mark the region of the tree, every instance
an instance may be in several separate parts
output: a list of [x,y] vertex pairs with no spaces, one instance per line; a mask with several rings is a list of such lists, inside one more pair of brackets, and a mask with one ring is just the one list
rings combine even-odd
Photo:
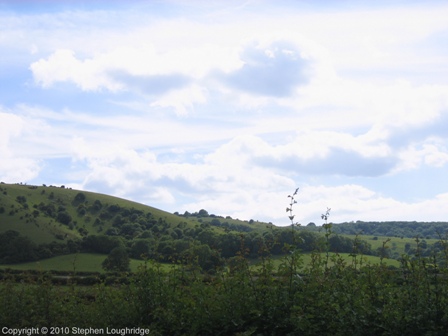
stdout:
[[21,236],[17,231],[9,230],[4,233],[0,234],[0,262],[5,263],[12,263],[36,260],[36,245],[27,237]]
[[147,258],[152,254],[152,248],[153,242],[147,239],[136,239],[135,241],[134,239],[130,252],[132,257],[137,259],[141,259],[142,257]]
[[208,245],[203,244],[199,245],[193,246],[183,252],[186,258],[196,262],[202,270],[206,271],[210,271],[222,266],[224,261],[220,257],[218,252],[211,249]]
[[84,249],[90,252],[109,254],[114,249],[122,245],[123,243],[121,237],[116,237],[105,235],[91,235],[86,237],[85,237],[83,241],[83,245]]
[[126,272],[130,271],[130,260],[125,247],[124,246],[120,246],[113,249],[105,260],[103,261],[102,266],[104,270],[109,271],[122,272]]
[[84,193],[80,192],[75,196],[74,200],[76,204],[78,204],[82,203],[86,201],[86,197]]
[[208,212],[204,209],[201,209],[198,214],[198,217],[207,217],[209,216]]
[[405,245],[405,252],[408,253],[411,251],[411,245],[408,241]]
[[58,212],[58,214],[56,218],[57,221],[63,224],[68,225],[72,220],[71,216],[69,215],[67,211],[60,211],[62,212]]

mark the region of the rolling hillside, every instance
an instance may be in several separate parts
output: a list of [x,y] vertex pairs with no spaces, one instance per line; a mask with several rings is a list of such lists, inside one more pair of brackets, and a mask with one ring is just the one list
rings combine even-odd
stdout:
[[235,254],[240,245],[238,233],[261,232],[274,225],[252,221],[250,222],[216,216],[202,209],[195,213],[173,214],[142,204],[106,195],[60,187],[0,183],[0,253],[0,263],[12,263],[37,260],[70,253],[86,252],[107,254],[115,247],[121,244],[127,248],[132,258],[139,258],[143,255],[167,261],[179,258],[194,244],[216,247],[217,237],[224,237],[231,249],[227,254]]
[[172,222],[175,216],[156,209],[132,202],[104,195],[88,192],[55,187],[2,184],[0,188],[0,233],[9,230],[14,230],[30,238],[36,243],[49,243],[56,241],[79,238],[90,234],[99,233],[108,229],[112,226],[111,219],[107,212],[112,207],[127,209],[149,213],[155,218],[163,218]]
[[[146,205],[115,197],[97,193],[69,189],[64,187],[42,186],[32,186],[20,184],[2,184],[0,186],[0,233],[10,230],[14,230],[38,243],[48,243],[70,239],[75,239],[94,234],[104,234],[115,227],[119,226],[118,222],[139,222],[149,226],[156,225],[173,228],[179,226],[193,228],[202,222],[208,220],[218,219],[219,223],[228,223],[227,227],[237,231],[250,231],[256,229],[264,229],[267,223],[248,224],[248,222],[227,218],[219,222],[218,216],[203,216],[203,220],[192,214],[182,216],[169,213]],[[217,225],[214,230],[224,231],[227,226]],[[130,235],[137,236],[140,232],[133,232],[129,230]]]
[[[366,255],[374,255],[398,259],[405,253],[411,255],[418,250],[420,254],[428,256],[443,250],[443,243],[426,236],[417,247],[411,235],[422,228],[429,236],[429,229],[439,229],[441,224],[403,224],[389,223],[386,230],[377,230],[387,225],[375,223],[356,223],[336,224],[332,226],[332,234],[327,237],[322,227],[310,225],[293,229],[255,221],[244,221],[210,214],[204,209],[191,213],[173,214],[142,204],[102,194],[59,187],[0,183],[0,264],[13,264],[36,261],[69,254],[90,253],[106,256],[116,247],[124,246],[130,258],[137,259],[147,258],[169,263],[190,262],[195,259],[204,270],[210,270],[223,264],[230,258],[241,254],[254,259],[266,254],[283,255],[293,247],[305,252],[330,250],[339,253],[358,253]],[[386,231],[396,233],[389,239],[384,235],[372,236]],[[365,234],[357,236],[349,230],[358,234],[361,224]]]

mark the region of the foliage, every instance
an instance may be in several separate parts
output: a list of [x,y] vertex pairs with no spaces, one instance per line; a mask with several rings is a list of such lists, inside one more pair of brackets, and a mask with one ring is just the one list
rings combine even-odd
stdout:
[[[361,232],[365,235],[413,238],[417,236],[428,239],[438,239],[441,234],[443,236],[448,233],[448,229],[447,222],[414,222],[397,221],[383,222],[369,222],[358,221],[354,222],[336,224],[333,229],[335,233],[342,234],[356,234]],[[318,228],[314,228],[314,230],[318,230]],[[309,229],[313,229],[311,226]]]
[[[246,257],[257,259],[269,248],[270,254],[278,256],[287,254],[294,250],[309,252],[316,250],[343,253],[351,253],[356,243],[359,253],[400,258],[400,253],[393,247],[384,251],[375,241],[353,236],[347,237],[342,234],[341,228],[350,227],[353,234],[357,234],[362,227],[367,228],[367,224],[358,222],[347,225],[330,223],[332,235],[325,238],[324,226],[309,225],[301,226],[295,221],[292,209],[298,189],[292,196],[287,210],[293,226],[284,228],[252,220],[244,221],[214,215],[203,209],[197,212],[180,215],[169,214],[160,210],[104,195],[61,188],[2,184],[0,192],[0,234],[12,229],[32,242],[30,253],[24,253],[20,261],[29,261],[77,252],[109,253],[117,245],[117,238],[125,245],[130,256],[137,258],[151,258],[166,262],[182,262],[186,255],[186,251],[194,246],[207,245],[213,253],[218,253],[217,258],[233,258],[244,248]],[[425,248],[422,241],[420,252],[425,256],[429,256],[434,252],[440,251],[441,247],[429,244]],[[410,224],[406,226],[422,233],[428,233],[427,229],[418,229],[419,225]],[[407,254],[412,255],[414,251],[408,248]],[[12,255],[16,253],[12,249],[7,254]]]
[[115,248],[123,245],[123,240],[119,237],[113,237],[105,235],[90,235],[83,240],[82,245],[82,250],[90,252],[108,254]]
[[101,328],[123,328],[127,326],[137,326],[150,329],[152,335],[384,335],[443,335],[448,326],[448,268],[436,266],[445,258],[443,253],[432,258],[417,256],[403,259],[400,268],[392,269],[382,264],[374,265],[363,262],[360,255],[352,255],[351,259],[344,259],[335,254],[330,255],[330,263],[325,268],[326,254],[313,253],[311,263],[304,264],[300,253],[282,257],[281,262],[275,266],[270,257],[261,258],[256,267],[249,267],[248,259],[241,253],[233,259],[232,269],[217,268],[213,275],[202,274],[194,263],[164,271],[158,262],[147,262],[134,275],[122,280],[90,277],[85,282],[89,287],[75,285],[55,286],[47,274],[37,273],[38,277],[21,277],[23,284],[17,284],[6,273],[0,284],[0,324],[19,328],[33,325],[38,327],[53,325]]
[[[334,225],[328,222],[329,210],[322,214],[324,235],[317,235],[308,231],[300,231],[290,209],[295,205],[294,193],[287,211],[292,224],[288,230],[245,234],[228,234],[221,237],[232,246],[226,253],[232,256],[225,267],[217,249],[212,249],[209,244],[218,244],[209,226],[198,227],[194,233],[201,240],[179,245],[178,251],[173,241],[184,242],[185,237],[193,237],[193,232],[171,233],[181,239],[163,240],[151,247],[152,237],[136,241],[130,247],[131,251],[154,253],[166,250],[179,254],[179,265],[165,270],[157,261],[147,261],[135,273],[126,275],[86,276],[81,279],[66,277],[64,286],[55,285],[59,278],[45,273],[21,274],[0,271],[0,324],[16,328],[52,326],[76,326],[80,328],[122,328],[133,326],[148,328],[150,335],[398,335],[444,335],[448,329],[448,241],[441,236],[437,247],[429,257],[423,254],[425,243],[419,238],[408,248],[409,254],[402,256],[399,268],[387,267],[385,261],[390,241],[381,241],[380,264],[371,264],[365,259],[361,242],[358,236],[349,241],[333,233]],[[108,269],[120,271],[126,269],[118,265],[129,265],[126,247],[121,244],[113,248],[105,262]],[[311,243],[315,246],[307,264],[299,247]],[[331,248],[348,249],[351,243],[351,252],[348,259],[337,253],[330,253]],[[251,265],[248,257],[256,247],[259,258],[255,265]],[[279,249],[279,241],[284,254],[277,263],[272,256]],[[8,232],[1,242],[19,237],[18,233]],[[110,237],[99,237],[106,243]]]
[[102,266],[106,271],[119,272],[130,272],[130,260],[125,247],[120,245],[112,250],[102,264]]
[[10,230],[0,235],[0,262],[5,263],[14,263],[26,261],[33,260],[37,259],[37,255],[35,251],[36,248],[34,243],[26,237],[21,236],[17,231]]

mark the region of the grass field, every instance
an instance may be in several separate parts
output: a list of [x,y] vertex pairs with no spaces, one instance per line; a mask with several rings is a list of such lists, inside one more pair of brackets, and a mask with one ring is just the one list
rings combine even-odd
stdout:
[[[81,253],[77,254],[71,254],[59,256],[34,262],[30,262],[10,265],[0,265],[0,268],[8,268],[18,270],[28,270],[51,271],[51,270],[58,271],[70,271],[93,272],[104,272],[101,265],[107,255],[87,253]],[[141,260],[137,260],[131,259],[130,266],[132,271],[136,271],[140,265],[145,263]]]
[[[104,272],[101,265],[104,260],[107,256],[102,254],[84,253],[80,253],[78,254],[70,254],[42,260],[35,262],[31,262],[16,264],[0,265],[0,268],[4,269],[8,268],[16,270],[63,271],[96,272]],[[375,256],[362,256],[363,263],[380,264],[380,258]],[[131,259],[130,266],[133,272],[137,271],[138,267],[144,264],[144,261],[140,260]],[[347,253],[340,253],[339,256],[343,258],[348,265],[352,262],[352,257]],[[399,266],[399,261],[392,259],[384,259],[383,263],[387,265]],[[307,253],[302,254],[304,265],[310,264],[311,259],[311,254]],[[273,257],[274,265],[276,268],[282,261],[283,257]],[[162,267],[168,269],[174,266],[171,264],[163,264]],[[255,267],[259,262],[255,260],[252,263]],[[325,257],[324,252],[321,257]],[[330,252],[330,256],[335,254]],[[359,255],[358,260],[362,257]]]
[[[357,258],[358,263],[362,259],[363,265],[370,264],[379,264],[381,260],[376,256],[358,255]],[[353,257],[348,253],[341,253],[337,254],[333,253],[329,253],[330,259],[329,266],[334,265],[331,261],[331,257],[335,255],[341,257],[345,261],[348,266],[353,262]],[[399,261],[392,259],[383,259],[383,263],[387,266],[392,266],[399,267],[400,265]],[[309,253],[302,254],[303,262],[304,268],[311,262],[312,255],[313,254]],[[273,257],[273,264],[276,269],[280,264],[281,264],[285,257]],[[256,267],[260,264],[258,261],[254,261],[251,267]],[[325,253],[320,253],[321,257],[325,259]]]
[[[405,254],[405,246],[408,242],[412,249],[416,249],[417,245],[415,238],[409,238],[391,237],[381,236],[361,235],[359,238],[371,244],[373,252],[377,250],[377,249],[382,247],[383,243],[390,239],[386,244],[389,250],[393,253],[395,252],[399,255]],[[439,241],[438,239],[426,239],[420,238],[420,242],[424,240],[426,241],[427,245],[432,245]],[[352,239],[355,237],[351,235],[343,235]],[[375,236],[378,239],[374,239]]]

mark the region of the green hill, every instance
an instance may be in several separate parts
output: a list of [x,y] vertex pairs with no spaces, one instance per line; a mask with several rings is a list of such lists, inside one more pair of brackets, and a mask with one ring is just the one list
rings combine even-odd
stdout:
[[238,233],[262,232],[273,225],[251,221],[244,221],[212,215],[203,209],[196,213],[172,214],[146,205],[107,195],[62,187],[0,183],[0,263],[13,263],[43,259],[70,253],[86,252],[107,254],[119,244],[125,245],[131,257],[139,258],[143,255],[163,261],[172,261],[186,257],[187,252],[194,244],[196,249],[204,249],[199,245],[206,245],[212,248],[217,248],[217,237],[221,237],[228,245],[227,256],[234,255],[240,246]]
[[[173,214],[139,203],[103,194],[69,189],[64,187],[42,186],[32,186],[20,184],[9,184],[1,183],[0,188],[0,233],[9,230],[14,230],[25,236],[29,237],[36,243],[49,243],[56,241],[78,238],[94,234],[104,234],[109,230],[120,227],[124,223],[137,223],[141,226],[140,230],[128,226],[125,235],[135,237],[141,234],[145,227],[150,228],[156,226],[160,229],[167,228],[174,228],[180,226],[184,228],[193,228],[205,222],[211,222],[217,232],[222,231],[242,231],[246,232],[263,229],[269,224],[243,221],[211,215],[203,209],[197,213],[181,215]],[[114,235],[110,230],[107,234]]]
[[[224,264],[230,258],[240,255],[255,259],[263,255],[284,255],[294,247],[306,252],[328,250],[340,253],[357,253],[398,259],[403,254],[420,254],[426,257],[442,251],[446,245],[435,239],[420,239],[418,247],[410,236],[416,232],[426,232],[429,236],[429,230],[440,230],[440,223],[403,223],[399,224],[357,223],[333,224],[331,235],[326,236],[322,228],[311,225],[304,227],[277,227],[271,223],[265,223],[252,220],[246,221],[210,214],[204,209],[192,213],[172,214],[150,206],[107,195],[62,187],[0,183],[0,264],[14,264],[42,260],[70,254],[87,253],[106,255],[120,245],[132,259],[148,258],[167,263],[197,262],[203,270],[212,270]],[[384,246],[386,232],[402,233],[399,237],[395,234]],[[363,229],[364,235],[356,236]]]
[[[131,220],[143,216],[152,222],[162,222],[171,225],[177,224],[181,221],[178,216],[138,203],[106,195],[84,191],[74,190],[62,187],[33,186],[13,184],[0,184],[0,233],[9,230],[14,230],[25,236],[29,237],[36,243],[49,243],[56,241],[78,238],[92,234],[99,234],[113,228],[113,221],[119,214],[122,219],[123,214]],[[193,221],[184,221],[188,224],[194,225]]]

